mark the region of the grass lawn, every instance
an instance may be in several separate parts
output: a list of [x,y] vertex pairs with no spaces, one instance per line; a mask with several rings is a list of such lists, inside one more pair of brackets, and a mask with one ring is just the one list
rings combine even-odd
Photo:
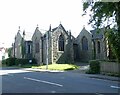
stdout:
[[[63,71],[68,70],[74,70],[79,68],[79,66],[72,64],[57,64],[53,63],[55,64],[49,64],[48,66],[48,70],[59,70]],[[0,67],[11,67],[24,68],[32,68],[35,69],[33,68],[42,69],[46,69],[46,65],[39,66],[36,64],[26,64],[24,65],[15,65],[9,66],[3,65]]]
[[[74,70],[79,68],[80,67],[72,64],[51,64],[49,65],[48,66],[48,70],[63,70],[61,71],[70,70]],[[32,66],[32,68],[42,69],[46,69],[46,65],[42,65],[44,66]]]

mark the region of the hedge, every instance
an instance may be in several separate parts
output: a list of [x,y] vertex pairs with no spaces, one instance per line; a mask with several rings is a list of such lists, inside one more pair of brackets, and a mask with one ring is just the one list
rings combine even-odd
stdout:
[[[5,64],[7,66],[19,65],[32,64],[37,64],[36,60],[34,59],[24,59],[12,58],[8,58],[4,60],[2,60],[2,64]],[[30,60],[31,60],[31,61],[30,62]]]
[[88,72],[85,73],[89,73],[90,75],[90,73],[93,74],[99,74],[100,72],[100,62],[97,60],[91,60],[89,61],[90,67],[90,68]]
[[20,65],[31,64],[37,64],[37,63],[35,59],[16,59],[15,62],[16,65]]
[[8,67],[9,66],[15,65],[15,62],[16,58],[6,58],[8,59],[4,60],[4,65],[5,63]]

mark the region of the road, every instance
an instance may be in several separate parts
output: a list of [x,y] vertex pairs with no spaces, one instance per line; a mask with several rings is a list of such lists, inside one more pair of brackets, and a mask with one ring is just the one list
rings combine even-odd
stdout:
[[116,81],[105,80],[93,78],[88,77],[84,74],[75,73],[71,72],[41,72],[27,71],[23,69],[7,68],[2,68],[4,69],[0,70],[0,76],[2,76],[2,93],[96,93],[96,95],[100,95],[97,93],[118,93],[118,92],[120,89],[118,86],[118,82]]

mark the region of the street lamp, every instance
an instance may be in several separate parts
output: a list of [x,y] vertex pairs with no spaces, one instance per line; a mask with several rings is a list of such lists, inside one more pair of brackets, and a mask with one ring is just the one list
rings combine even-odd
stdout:
[[39,29],[46,32],[46,69],[48,69],[48,51],[49,45],[48,47],[49,36],[48,38],[49,34],[48,35],[49,31],[41,29]]
[[46,69],[48,69],[48,31],[46,34],[46,56],[47,54],[46,59]]

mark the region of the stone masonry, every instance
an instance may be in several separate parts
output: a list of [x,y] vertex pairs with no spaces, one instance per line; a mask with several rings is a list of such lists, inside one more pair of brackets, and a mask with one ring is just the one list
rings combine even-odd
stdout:
[[[104,29],[100,29],[100,32],[97,33],[97,30],[95,30],[87,31],[84,26],[82,30],[76,38],[73,35],[72,37],[71,31],[66,31],[62,24],[59,24],[58,27],[51,29],[51,24],[48,30],[43,34],[41,30],[40,32],[38,25],[36,28],[30,40],[26,40],[25,41],[24,36],[27,37],[27,34],[22,36],[20,29],[19,29],[17,34],[15,38],[15,42],[12,48],[13,48],[12,55],[18,58],[22,58],[22,54],[21,47],[22,49],[21,43],[22,39],[24,39],[25,45],[24,47],[26,51],[25,57],[23,58],[30,58],[28,59],[35,58],[38,64],[41,65],[48,63],[48,64],[55,63],[73,63],[76,61],[88,61],[92,59],[100,59],[102,60],[107,59],[108,54],[107,41],[104,35]],[[28,53],[29,50],[29,55]]]

